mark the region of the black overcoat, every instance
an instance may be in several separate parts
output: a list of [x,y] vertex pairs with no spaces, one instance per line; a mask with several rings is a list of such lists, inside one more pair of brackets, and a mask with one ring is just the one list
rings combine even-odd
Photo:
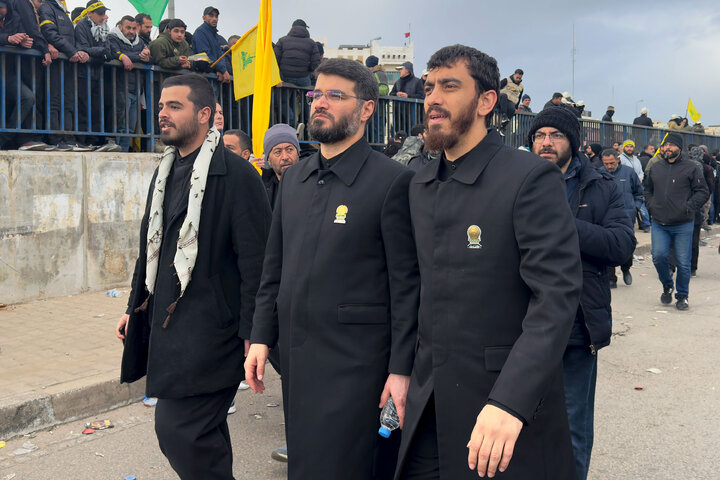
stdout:
[[[150,206],[157,173],[153,176],[141,228],[139,257],[136,264],[128,307],[130,326],[122,358],[121,382],[133,382],[147,374],[146,394],[162,398],[178,398],[217,391],[240,382],[244,377],[244,339],[249,339],[254,309],[254,300],[261,275],[265,244],[271,221],[270,207],[260,177],[252,166],[225,148],[221,141],[211,159],[202,206],[198,242],[198,253],[191,279],[166,328],[161,327],[167,316],[166,308],[179,296],[180,288],[177,282],[156,282],[155,294],[150,298],[148,311],[134,312],[148,296],[145,284],[146,260],[146,241]],[[171,248],[161,248],[158,279],[167,274],[163,269],[172,268],[179,231],[187,211],[187,195],[182,195],[183,202],[167,212],[169,221],[164,227],[163,244]]]
[[[260,288],[258,292],[251,342],[274,346],[279,339],[286,416],[290,479],[348,479],[367,480],[379,474],[373,464],[383,443],[378,435],[380,395],[389,373],[410,375],[416,338],[419,279],[407,197],[408,185],[413,173],[403,166],[372,150],[364,139],[353,144],[329,170],[320,170],[319,152],[284,171],[275,205]],[[277,318],[272,314],[277,303]]]
[[562,358],[578,306],[582,284],[582,274],[578,238],[560,170],[554,164],[529,153],[505,147],[498,133],[493,130],[471,151],[447,182],[438,181],[439,158],[433,160],[416,174],[410,185],[409,196],[421,277],[418,347],[411,379],[398,471],[402,468],[408,448],[430,395],[434,392],[441,479],[452,480],[478,478],[467,466],[468,444],[478,414],[489,401],[518,415],[525,421],[508,470],[495,478],[518,479],[572,479],[575,472],[563,392]]

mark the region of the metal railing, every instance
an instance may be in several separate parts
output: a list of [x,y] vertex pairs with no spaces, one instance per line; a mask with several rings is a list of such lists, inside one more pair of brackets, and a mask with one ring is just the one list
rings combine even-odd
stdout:
[[[166,77],[188,72],[163,69],[155,65],[135,64],[133,71],[126,71],[118,60],[103,64],[71,64],[63,54],[47,68],[41,65],[41,54],[34,50],[12,47],[0,47],[0,66],[2,73],[0,84],[0,134],[31,134],[55,137],[66,135],[101,138],[106,137],[141,139],[146,151],[152,151],[158,138],[157,107],[161,85]],[[424,121],[423,100],[382,96],[366,128],[366,139],[375,147],[380,148],[400,130],[410,133],[411,127]],[[583,141],[608,146],[614,141],[634,140],[639,148],[646,144],[659,144],[667,131],[660,129],[582,119]],[[308,88],[285,85],[273,88],[270,123],[307,124],[311,108],[304,99]],[[240,129],[252,136],[252,96],[235,101],[231,84],[220,84],[214,74],[206,74],[224,111],[226,129]],[[503,130],[506,144],[515,147],[525,145],[534,114],[517,113]],[[705,144],[711,149],[720,148],[720,137],[684,131],[676,131],[685,137],[686,144]],[[12,110],[19,111],[23,100],[21,84],[32,94],[32,112],[24,123],[19,116],[10,117]],[[138,119],[136,129],[130,128],[131,114]],[[499,126],[499,116],[495,115],[492,125]],[[135,93],[138,101],[132,102],[128,96]]]

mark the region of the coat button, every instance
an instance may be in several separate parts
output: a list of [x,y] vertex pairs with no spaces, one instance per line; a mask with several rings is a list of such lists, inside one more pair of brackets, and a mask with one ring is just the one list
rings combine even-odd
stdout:
[[324,185],[325,183],[326,182],[322,179],[318,181],[318,185]]

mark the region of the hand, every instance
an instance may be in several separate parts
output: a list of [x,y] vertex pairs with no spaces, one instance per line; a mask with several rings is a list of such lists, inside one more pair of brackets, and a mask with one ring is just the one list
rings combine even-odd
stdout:
[[78,51],[77,53],[80,57],[80,63],[86,63],[90,58],[89,54],[83,51]]
[[41,62],[44,67],[47,67],[52,64],[52,58],[50,53],[46,53],[43,58],[42,62]]
[[142,62],[148,62],[150,58],[150,52],[148,48],[146,46],[141,52],[139,55]]
[[180,64],[181,68],[191,69],[191,64],[189,60],[184,60],[186,61],[181,61]]
[[263,381],[264,371],[269,352],[269,348],[267,345],[259,344],[252,344],[249,349],[244,366],[245,370],[245,380],[255,393],[262,393],[265,389]]
[[18,33],[8,37],[8,42],[14,45],[19,45],[27,38],[27,34],[23,33]]
[[229,72],[225,72],[224,77],[225,75],[225,83],[231,83],[232,79],[231,78],[231,74],[230,76]]
[[247,357],[249,352],[250,345],[250,341],[248,339],[244,339],[244,357]]
[[[124,341],[127,336],[129,328],[129,324],[130,314],[124,314],[118,322],[115,333],[117,338]],[[124,334],[122,329],[124,328]]]
[[80,57],[79,52],[74,53],[69,59],[69,62],[76,63],[80,61]]
[[184,63],[188,61],[188,57],[186,56],[179,56],[178,59],[181,62],[179,63]]
[[32,48],[33,42],[34,44],[34,39],[31,37],[27,36],[21,43],[21,47],[26,48]]
[[56,60],[59,56],[59,52],[52,44],[48,44],[48,49],[52,60]]
[[490,478],[494,477],[499,464],[499,471],[504,472],[507,468],[512,457],[515,444],[523,425],[519,419],[499,408],[492,405],[486,405],[479,414],[468,445],[469,452],[468,457],[468,466],[472,471],[477,467],[478,475],[483,478],[486,472]]
[[130,71],[133,69],[133,63],[127,55],[123,55],[121,58],[121,63],[122,61],[125,70]]
[[380,401],[379,408],[383,408],[389,397],[392,396],[393,400],[395,404],[399,420],[399,426],[402,430],[404,423],[406,401],[410,380],[410,376],[391,374],[388,377],[383,390]]
[[264,157],[265,155],[260,156],[262,157],[257,158],[257,157],[253,160],[252,164],[261,169],[264,168],[265,164]]
[[397,95],[398,97],[403,98],[408,98],[408,94],[404,92],[398,92]]

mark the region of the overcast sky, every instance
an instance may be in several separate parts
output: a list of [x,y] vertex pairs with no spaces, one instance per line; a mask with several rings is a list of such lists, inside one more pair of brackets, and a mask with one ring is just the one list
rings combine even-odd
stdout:
[[[331,48],[343,44],[365,44],[375,37],[381,37],[380,45],[402,45],[409,28],[415,48],[415,71],[420,72],[433,52],[443,46],[461,42],[479,49],[498,59],[502,78],[519,68],[525,70],[524,89],[532,98],[531,106],[535,112],[556,92],[572,91],[572,31],[575,24],[575,99],[584,101],[594,118],[600,118],[609,104],[616,106],[615,121],[630,123],[642,107],[648,107],[650,118],[667,121],[672,113],[684,116],[689,96],[702,116],[701,124],[720,125],[720,10],[718,1],[606,0],[601,2],[518,0],[511,12],[495,1],[477,0],[374,0],[352,1],[322,0],[273,0],[273,39],[285,35],[296,18],[305,19],[313,38],[327,38]],[[241,34],[257,23],[259,0],[206,0],[205,4],[188,0],[175,0],[176,17],[184,19],[192,32],[200,24],[203,8],[211,4],[220,10],[219,29],[222,35]],[[105,0],[112,24],[125,14],[136,13],[127,0]],[[70,8],[85,4],[78,0],[67,0]]]

